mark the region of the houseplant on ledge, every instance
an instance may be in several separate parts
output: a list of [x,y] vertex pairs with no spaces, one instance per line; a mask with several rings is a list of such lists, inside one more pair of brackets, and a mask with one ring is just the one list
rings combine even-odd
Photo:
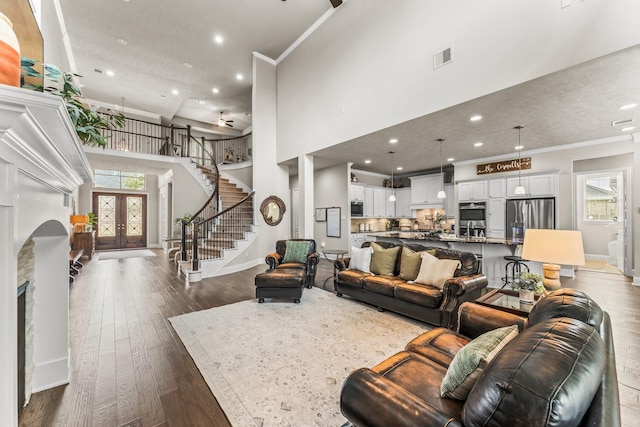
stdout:
[[511,285],[513,289],[519,291],[519,297],[521,302],[533,303],[535,299],[535,295],[541,295],[544,291],[544,287],[542,283],[542,277],[538,274],[527,272],[522,272],[516,277],[515,277]]
[[125,119],[124,114],[100,115],[94,109],[87,105],[78,86],[74,83],[74,77],[81,77],[76,74],[61,71],[58,67],[50,64],[43,64],[44,76],[48,83],[52,83],[52,86],[36,85],[27,82],[30,77],[42,78],[42,74],[35,70],[37,61],[23,57],[21,60],[22,72],[21,87],[42,92],[46,91],[61,97],[64,102],[70,118],[82,143],[105,148],[107,144],[106,137],[101,134],[101,129],[112,129],[124,127]]

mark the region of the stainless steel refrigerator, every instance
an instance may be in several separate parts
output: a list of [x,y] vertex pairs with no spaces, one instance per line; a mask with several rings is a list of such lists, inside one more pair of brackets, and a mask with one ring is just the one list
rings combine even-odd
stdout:
[[540,229],[555,229],[555,198],[534,198],[530,199],[512,199],[506,201],[506,240],[523,241],[525,230],[529,228]]

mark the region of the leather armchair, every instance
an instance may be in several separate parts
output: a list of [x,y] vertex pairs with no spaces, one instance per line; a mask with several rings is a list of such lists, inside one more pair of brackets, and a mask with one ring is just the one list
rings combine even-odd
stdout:
[[[304,283],[307,288],[311,288],[315,280],[316,272],[320,257],[316,250],[316,242],[312,239],[291,239],[287,240],[278,240],[276,243],[276,251],[267,255],[264,260],[268,264],[270,269],[280,269],[284,268],[305,269],[305,281]],[[306,263],[282,263],[282,261],[286,252],[286,245],[287,241],[305,241],[310,242],[307,257]]]

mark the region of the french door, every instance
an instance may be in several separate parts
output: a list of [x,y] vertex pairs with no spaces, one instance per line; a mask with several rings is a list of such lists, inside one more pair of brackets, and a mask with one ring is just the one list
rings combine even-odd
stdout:
[[146,195],[136,194],[108,193],[95,192],[93,196],[93,207],[96,217],[96,250],[102,250],[146,247],[146,218],[147,214]]

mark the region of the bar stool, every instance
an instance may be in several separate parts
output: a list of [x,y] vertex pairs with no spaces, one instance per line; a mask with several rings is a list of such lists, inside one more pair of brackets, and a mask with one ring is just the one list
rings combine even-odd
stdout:
[[[522,247],[518,246],[515,251],[515,255],[508,255],[503,257],[507,262],[505,265],[505,275],[502,279],[504,283],[502,288],[513,282],[513,279],[518,276],[524,271],[529,272],[529,267],[524,263],[529,261],[521,258],[519,255],[522,251]],[[509,277],[509,269],[511,269],[511,274]]]

